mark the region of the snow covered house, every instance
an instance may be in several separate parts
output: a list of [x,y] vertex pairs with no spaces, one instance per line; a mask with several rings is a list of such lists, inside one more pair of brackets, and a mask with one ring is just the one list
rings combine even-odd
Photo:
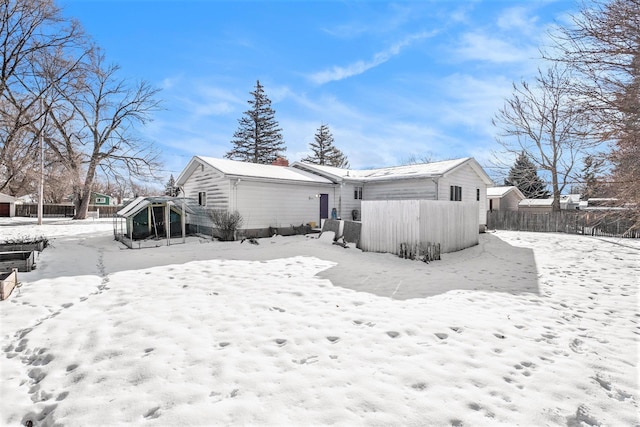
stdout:
[[525,199],[521,200],[518,204],[518,211],[522,212],[541,213],[552,212],[552,208],[553,198],[549,198],[545,199]]
[[337,216],[346,219],[360,219],[360,209],[362,200],[424,200],[469,201],[478,202],[478,216],[480,229],[486,228],[487,188],[494,183],[474,158],[462,158],[437,162],[364,170],[343,169],[329,166],[321,166],[304,162],[294,162],[293,167],[319,175],[332,181],[336,186],[334,199]]
[[[328,179],[296,168],[289,167],[287,161],[274,165],[257,164],[209,157],[194,156],[176,180],[176,185],[183,191],[185,197],[197,200],[199,205],[209,210],[239,211],[244,221],[241,228],[258,235],[261,231],[309,224],[319,226],[321,218],[328,218],[330,207],[334,205],[335,184]],[[187,216],[187,222],[191,225],[197,225],[200,219]],[[207,226],[205,217],[201,226]]]
[[581,196],[580,194],[570,194],[566,195],[561,195],[560,202],[560,208],[567,210],[575,210],[580,208],[580,204]]
[[[423,164],[364,170],[345,169],[302,162],[296,162],[290,166],[285,162],[280,162],[275,165],[265,165],[208,157],[194,156],[176,180],[176,185],[184,191],[185,197],[197,200],[199,204],[207,209],[219,209],[239,212],[244,220],[243,229],[254,231],[311,224],[319,226],[324,219],[333,218],[360,220],[361,204],[363,200],[426,200],[469,201],[478,202],[478,219],[481,230],[486,226],[487,187],[494,184],[474,158],[466,158]],[[193,225],[193,220],[187,217],[187,222]]]
[[526,198],[522,192],[516,186],[502,186],[500,187],[491,187],[487,188],[488,210],[491,211],[518,211],[518,203]]
[[[554,199],[552,198],[547,198],[545,199],[522,199],[518,204],[518,211],[522,212],[541,213],[553,212],[552,204]],[[569,195],[562,195],[560,199],[560,210],[575,210],[580,209],[580,195],[576,194],[571,194]]]

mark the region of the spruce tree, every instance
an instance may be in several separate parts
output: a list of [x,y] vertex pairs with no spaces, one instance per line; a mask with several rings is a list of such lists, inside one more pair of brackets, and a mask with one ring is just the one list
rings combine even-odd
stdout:
[[349,163],[345,155],[337,148],[333,145],[334,138],[327,124],[321,124],[316,133],[314,139],[309,145],[313,153],[313,154],[303,159],[303,161],[315,164],[345,168],[349,168]]
[[171,174],[169,179],[168,181],[165,185],[165,195],[173,197],[175,197],[178,195],[179,189],[175,184],[175,180],[172,174]]
[[604,167],[605,159],[601,157],[597,157],[593,155],[587,155],[583,160],[583,165],[580,177],[581,184],[579,188],[580,193],[583,199],[587,200],[594,197],[605,197],[607,192],[606,189],[606,184],[604,181],[604,175],[603,171]]
[[279,125],[275,118],[275,112],[271,107],[271,102],[264,92],[263,86],[257,80],[255,91],[250,92],[253,98],[248,101],[250,109],[244,112],[244,116],[238,120],[239,126],[234,134],[231,142],[234,148],[225,154],[226,158],[254,163],[269,164],[273,163],[286,149]]
[[508,176],[505,180],[505,185],[510,186],[516,186],[523,194],[526,198],[543,199],[549,197],[549,193],[546,189],[546,183],[537,174],[537,170],[535,166],[523,151],[522,151],[511,168]]

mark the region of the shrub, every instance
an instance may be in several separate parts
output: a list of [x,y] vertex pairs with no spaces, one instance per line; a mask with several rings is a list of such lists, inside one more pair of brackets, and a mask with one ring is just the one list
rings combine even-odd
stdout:
[[225,241],[232,241],[236,240],[236,233],[243,223],[243,218],[238,211],[231,212],[224,210],[213,210],[209,211],[209,215],[215,227],[218,231],[220,235],[218,240]]

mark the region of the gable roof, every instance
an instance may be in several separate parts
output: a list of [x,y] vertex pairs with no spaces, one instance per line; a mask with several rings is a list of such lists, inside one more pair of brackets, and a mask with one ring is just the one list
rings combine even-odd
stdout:
[[337,181],[347,180],[368,181],[376,181],[417,178],[434,178],[444,176],[465,164],[469,164],[486,185],[493,185],[492,181],[475,159],[471,158],[463,158],[459,159],[436,162],[363,170],[345,169],[329,166],[318,165],[305,162],[294,162],[293,167],[307,170],[322,175]]
[[8,203],[12,203],[16,201],[17,199],[14,197],[4,193],[0,193],[0,202]]
[[91,193],[92,196],[105,197],[111,198],[112,196],[107,194],[95,192],[93,190]]
[[182,185],[195,170],[200,165],[206,165],[214,168],[229,178],[245,178],[259,180],[286,181],[306,182],[311,183],[332,184],[331,181],[323,177],[292,167],[268,165],[216,158],[212,157],[194,156],[189,163],[176,180],[176,185]]
[[502,186],[498,187],[487,187],[487,197],[494,198],[501,198],[512,192],[516,194],[520,199],[526,199],[523,193],[515,186]]

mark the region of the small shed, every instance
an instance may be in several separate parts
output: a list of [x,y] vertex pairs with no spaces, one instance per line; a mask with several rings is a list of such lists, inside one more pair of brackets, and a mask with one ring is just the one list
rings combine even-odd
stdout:
[[516,186],[502,186],[500,187],[491,187],[487,188],[488,210],[491,211],[518,211],[518,203],[526,198],[522,192]]
[[151,239],[157,240],[166,239],[168,246],[171,242],[171,238],[186,236],[186,214],[194,212],[187,199],[164,196],[155,197],[139,197],[133,200],[117,212],[114,221],[114,237],[132,249],[133,242]]
[[6,194],[0,192],[0,217],[11,217],[15,216],[15,208],[16,198]]

